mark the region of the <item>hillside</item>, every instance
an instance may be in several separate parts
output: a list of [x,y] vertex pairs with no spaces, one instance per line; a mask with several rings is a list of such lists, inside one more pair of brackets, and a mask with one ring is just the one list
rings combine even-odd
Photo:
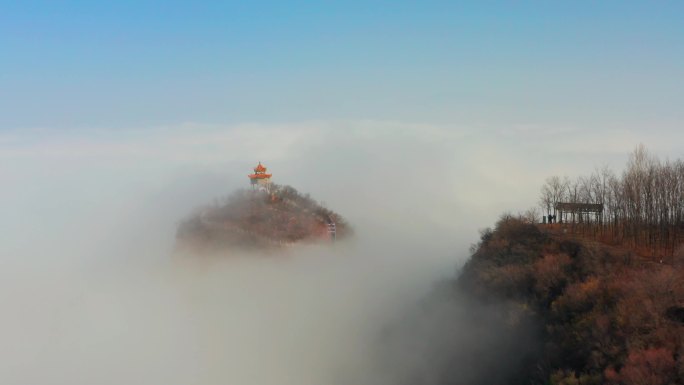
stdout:
[[[670,262],[660,263],[642,258],[629,249],[614,247],[551,230],[550,226],[532,224],[518,218],[506,216],[499,221],[494,229],[483,231],[480,242],[473,248],[474,253],[453,285],[456,292],[480,303],[505,303],[509,313],[517,312],[513,320],[532,319],[537,326],[538,343],[535,349],[520,350],[525,357],[516,357],[518,379],[500,383],[519,383],[552,384],[616,384],[633,385],[684,384],[684,258],[678,254]],[[514,334],[519,323],[512,321],[505,326]]]
[[[324,207],[307,195],[301,195],[294,187],[273,185],[269,190],[238,190],[228,197],[223,203],[204,208],[193,214],[179,225],[176,237],[180,246],[204,250],[259,249],[277,248],[302,242],[331,242],[335,239],[339,240],[351,236],[351,229],[345,220],[338,214]],[[335,229],[335,237],[329,232],[332,225]]]
[[684,244],[684,159],[663,160],[640,145],[630,155],[623,171],[619,173],[607,167],[596,169],[593,173],[575,178],[550,176],[542,187],[539,202],[543,214],[542,221],[546,223],[567,224],[566,231],[614,245],[630,248],[654,261],[671,262],[679,248]]

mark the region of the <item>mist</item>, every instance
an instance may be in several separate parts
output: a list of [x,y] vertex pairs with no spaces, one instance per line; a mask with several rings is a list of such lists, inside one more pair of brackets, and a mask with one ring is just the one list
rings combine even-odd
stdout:
[[[0,221],[0,302],[4,311],[0,321],[0,382],[11,384],[299,384],[394,384],[448,365],[443,360],[434,365],[425,357],[455,357],[429,342],[440,340],[442,329],[452,331],[451,345],[466,348],[475,343],[469,322],[459,326],[449,322],[460,311],[458,303],[432,305],[419,319],[419,328],[396,328],[391,343],[378,342],[398,320],[416,316],[416,306],[439,282],[454,276],[477,237],[477,230],[492,223],[504,208],[533,206],[538,185],[548,171],[529,157],[517,157],[504,145],[493,149],[484,138],[462,129],[365,122],[354,125],[309,123],[296,125],[220,127],[191,125],[119,132],[52,134],[48,131],[10,133],[0,138],[3,215]],[[233,189],[247,186],[247,172],[259,160],[273,171],[275,183],[292,185],[343,215],[354,226],[355,239],[333,245],[296,246],[277,254],[186,255],[175,251],[174,236],[177,224],[198,207],[227,196]],[[420,380],[426,383],[440,383],[437,377]],[[614,159],[614,151],[599,160]]]

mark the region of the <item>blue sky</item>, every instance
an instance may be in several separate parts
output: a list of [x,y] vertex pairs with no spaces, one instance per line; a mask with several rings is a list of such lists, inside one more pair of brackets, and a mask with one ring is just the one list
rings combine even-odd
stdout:
[[489,126],[516,124],[595,127],[652,126],[673,128],[683,120],[684,92],[684,5],[680,2],[527,2],[360,2],[176,2],[122,1],[114,2],[3,2],[0,8],[0,129],[145,127],[193,122],[220,124],[325,120],[391,120]]

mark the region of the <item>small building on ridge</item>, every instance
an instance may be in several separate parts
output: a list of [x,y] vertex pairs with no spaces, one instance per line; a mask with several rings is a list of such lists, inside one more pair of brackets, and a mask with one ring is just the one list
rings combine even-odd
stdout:
[[249,176],[251,185],[253,189],[261,189],[270,190],[271,184],[271,178],[272,174],[267,173],[267,168],[259,162],[257,166],[253,169],[255,173],[247,175]]

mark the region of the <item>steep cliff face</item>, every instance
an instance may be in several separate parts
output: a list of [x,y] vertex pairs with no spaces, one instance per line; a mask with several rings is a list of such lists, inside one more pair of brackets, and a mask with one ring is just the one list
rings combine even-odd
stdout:
[[485,303],[503,302],[518,304],[527,316],[538,320],[542,350],[529,355],[530,359],[523,368],[529,383],[574,384],[684,384],[684,323],[681,315],[684,311],[684,264],[677,260],[669,264],[654,263],[640,257],[630,250],[613,248],[596,242],[577,239],[547,231],[545,227],[527,223],[517,218],[503,217],[494,229],[483,231],[481,239],[454,286],[473,300]]
[[329,242],[346,238],[351,235],[351,230],[346,221],[338,214],[333,211],[323,207],[309,196],[300,194],[297,190],[289,186],[280,186],[274,185],[270,191],[258,190],[238,190],[226,199],[224,203],[202,209],[181,223],[177,232],[177,240],[180,246],[211,250],[226,250],[234,248],[255,249],[276,248],[300,242]]

